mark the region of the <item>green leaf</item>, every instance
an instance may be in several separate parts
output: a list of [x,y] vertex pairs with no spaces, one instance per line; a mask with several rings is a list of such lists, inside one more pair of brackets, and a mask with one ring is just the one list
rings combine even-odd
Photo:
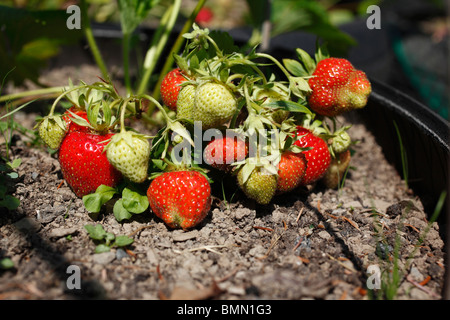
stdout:
[[265,104],[267,107],[276,108],[280,108],[293,112],[297,112],[311,114],[311,113],[310,109],[303,105],[299,103],[291,101],[276,101]]
[[0,198],[3,198],[7,191],[7,189],[6,185],[2,184],[0,184]]
[[148,0],[144,1],[140,0],[118,0],[120,16],[121,25],[123,34],[130,34],[144,21],[147,16],[149,12],[160,0]]
[[110,232],[106,232],[104,239],[106,245],[110,246],[112,241],[114,241],[115,237],[115,235],[114,234]]
[[11,169],[15,169],[20,166],[21,162],[21,160],[22,159],[19,158],[15,159],[11,162],[6,163],[8,164],[8,165]]
[[293,94],[300,98],[304,99],[307,93],[311,91],[311,89],[307,81],[307,80],[302,77],[290,77],[289,80],[289,87]]
[[300,48],[297,48],[296,51],[298,58],[303,64],[304,65],[307,72],[310,76],[313,73],[316,67],[316,63],[314,60],[307,52]]
[[124,220],[129,219],[132,217],[132,214],[127,210],[123,207],[123,199],[119,199],[115,204],[113,208],[113,213],[116,219],[116,220],[120,222]]
[[0,269],[3,270],[10,269],[14,267],[14,262],[9,258],[4,258],[0,259]]
[[[231,54],[235,52],[239,52],[239,47],[235,45],[234,40],[228,32],[222,31],[214,30],[209,33],[209,35],[216,43],[218,47],[222,50],[223,54]],[[210,53],[209,51],[211,57],[214,57],[216,55],[214,49],[213,51],[211,47]]]
[[112,199],[112,198],[117,191],[116,189],[105,185],[100,185],[96,190],[96,192],[94,193],[83,196],[82,200],[86,208],[89,212],[96,213],[100,212],[102,206],[107,202]]
[[136,191],[134,191],[128,188],[125,188],[122,193],[122,204],[124,208],[128,211],[132,213],[138,214],[143,212],[147,209],[149,205],[148,198],[146,195],[142,195]]
[[341,56],[346,54],[351,46],[357,43],[352,37],[335,26],[330,20],[330,14],[327,6],[323,1],[309,0],[284,0],[282,1],[272,1],[272,9],[271,18],[273,27],[272,30],[272,36],[274,36],[291,31],[300,30],[313,34],[320,38],[329,44],[329,48],[333,56]]
[[7,173],[7,177],[8,175],[11,179],[15,179],[18,178],[18,173],[14,172],[9,172],[11,173]]
[[100,244],[98,245],[97,245],[95,249],[95,253],[101,253],[108,252],[110,251],[110,247],[105,244]]
[[120,235],[115,238],[115,240],[114,245],[120,247],[124,247],[129,245],[133,243],[134,241],[133,239],[127,236],[123,235]]
[[0,6],[0,19],[2,27],[0,38],[0,74],[5,74],[14,69],[8,77],[7,81],[12,81],[16,84],[20,84],[26,79],[37,81],[42,68],[46,66],[48,59],[59,53],[59,45],[74,43],[82,38],[83,34],[82,30],[75,29],[71,30],[67,28],[66,23],[69,16],[65,10],[31,10],[4,6]]
[[254,28],[259,29],[262,25],[265,19],[265,14],[268,10],[267,5],[270,2],[263,0],[265,1],[259,0],[246,0],[247,5],[249,9],[248,12],[249,18],[249,22]]
[[299,61],[291,59],[283,59],[283,63],[287,70],[293,75],[297,77],[302,77],[309,76],[308,72],[307,72],[303,66]]
[[85,225],[84,227],[87,231],[90,237],[95,240],[103,240],[106,236],[106,232],[100,224],[95,224],[97,225]]
[[242,170],[242,175],[243,177],[241,182],[245,184],[253,171],[255,170],[256,166],[255,164],[248,163],[244,165],[241,170]]
[[20,204],[20,200],[10,195],[6,195],[3,200],[0,200],[0,207],[4,207],[8,209],[9,210],[14,210],[18,208]]

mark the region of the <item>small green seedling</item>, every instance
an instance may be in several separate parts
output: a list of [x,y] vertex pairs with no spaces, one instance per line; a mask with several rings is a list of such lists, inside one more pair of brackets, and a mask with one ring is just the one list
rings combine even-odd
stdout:
[[92,239],[98,242],[95,252],[96,253],[108,252],[111,248],[116,247],[125,247],[133,243],[133,239],[127,236],[123,235],[115,236],[113,233],[105,231],[101,224],[94,225],[85,225],[84,227],[87,231]]
[[9,258],[4,258],[0,259],[0,270],[5,270],[10,269],[14,267],[14,262]]

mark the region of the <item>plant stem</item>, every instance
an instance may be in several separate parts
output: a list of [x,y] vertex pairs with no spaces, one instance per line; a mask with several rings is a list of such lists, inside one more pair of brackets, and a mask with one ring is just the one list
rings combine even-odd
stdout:
[[292,77],[291,76],[289,73],[279,61],[272,56],[268,54],[262,53],[256,53],[255,55],[258,57],[262,58],[266,58],[270,60],[276,64],[285,75],[288,79]]
[[86,0],[80,0],[82,15],[83,29],[86,39],[87,40],[96,63],[99,68],[103,76],[106,80],[108,77],[108,72],[106,66],[96,42],[93,34],[89,19]]
[[133,99],[129,98],[122,102],[122,107],[120,115],[120,133],[124,133],[126,131],[125,126],[125,112],[127,108],[128,103]]
[[181,0],[175,0],[173,5],[166,12],[164,16],[162,17],[161,22],[153,38],[151,46],[147,52],[144,62],[144,73],[138,88],[137,94],[141,94],[145,92],[148,86],[148,83],[154,69],[164,47],[172,30],[179,12],[181,4]]
[[406,151],[402,142],[402,140],[399,128],[396,122],[394,121],[393,121],[400,147],[400,153],[402,166],[404,182],[405,182],[405,189],[407,190],[409,189],[408,178],[408,167],[407,156]]
[[130,48],[131,34],[127,33],[123,33],[122,43],[123,63],[124,74],[124,78],[125,86],[128,94],[129,93],[130,94],[132,90],[131,87],[131,83],[129,71],[129,58]]
[[0,97],[0,102],[4,102],[6,101],[13,100],[26,97],[51,94],[58,93],[59,93],[64,90],[64,87],[49,87],[51,88],[46,88],[27,91],[20,92],[7,95],[4,95]]
[[[33,100],[28,102],[24,104],[23,104],[15,109],[11,111],[10,111],[0,117],[0,121],[1,120],[9,116],[22,109],[28,105],[35,101],[36,100]],[[8,111],[8,107],[7,110]]]
[[[169,71],[173,67],[174,59],[173,54],[179,52],[180,49],[185,40],[183,37],[183,34],[187,33],[191,27],[198,13],[205,4],[206,0],[200,0],[197,4],[190,16],[183,26],[183,27],[178,36],[172,47],[168,56],[164,64],[157,83],[153,91],[152,95],[155,99],[159,99],[160,93],[160,88],[162,81],[164,77]],[[152,113],[155,108],[151,106],[148,110],[148,114]]]

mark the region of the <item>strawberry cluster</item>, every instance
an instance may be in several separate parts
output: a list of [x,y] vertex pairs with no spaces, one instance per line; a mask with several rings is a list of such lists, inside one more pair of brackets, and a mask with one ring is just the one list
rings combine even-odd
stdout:
[[[320,181],[330,188],[337,188],[349,165],[351,139],[347,132],[348,127],[339,127],[336,116],[365,106],[371,90],[370,83],[363,72],[355,69],[347,60],[329,57],[324,48],[319,47],[314,59],[301,49],[297,49],[298,60],[285,59],[281,62],[270,55],[257,52],[256,47],[245,54],[239,51],[228,34],[201,29],[194,24],[192,32],[183,35],[187,40],[185,48],[175,59],[177,66],[163,78],[160,90],[163,105],[149,95],[121,97],[110,83],[103,82],[72,87],[56,100],[48,116],[39,122],[39,134],[49,147],[59,150],[59,158],[64,178],[78,196],[91,200],[92,192],[105,203],[123,185],[144,186],[147,203],[153,213],[170,227],[188,229],[198,225],[207,215],[211,207],[211,171],[235,177],[237,185],[247,197],[262,205],[268,205],[276,195],[293,191],[299,187],[313,185]],[[164,124],[153,138],[125,128],[125,118],[141,118],[143,106],[153,103],[159,110],[153,117],[162,117]],[[63,95],[74,105],[62,116],[54,115],[53,110]],[[133,212],[129,200],[121,199],[118,209]]]

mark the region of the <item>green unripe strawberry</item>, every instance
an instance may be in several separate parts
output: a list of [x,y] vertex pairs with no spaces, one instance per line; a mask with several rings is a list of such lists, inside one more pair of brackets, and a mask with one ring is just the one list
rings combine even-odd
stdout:
[[351,138],[347,131],[343,130],[341,130],[335,133],[335,137],[333,137],[331,145],[332,149],[336,154],[345,152],[350,146],[352,142]]
[[244,167],[238,171],[237,178],[238,184],[248,198],[254,199],[258,203],[264,205],[270,203],[277,190],[277,179],[276,175],[270,173],[265,171],[262,167],[257,167],[253,170],[245,181],[244,172]]
[[40,122],[38,130],[40,137],[49,148],[54,149],[58,149],[66,133],[66,127],[64,123],[61,118],[62,117],[56,116],[49,116],[51,117],[46,117]]
[[196,86],[190,84],[185,86],[181,89],[181,90],[178,95],[177,106],[177,117],[181,119],[181,118],[191,120],[193,119],[194,100],[196,88]]
[[330,165],[322,179],[322,181],[326,187],[332,189],[336,188],[341,184],[344,177],[346,171],[350,163],[351,159],[351,154],[350,150],[345,150],[344,152],[337,154],[335,158],[332,159]]
[[213,82],[207,82],[198,86],[195,95],[193,116],[195,121],[202,121],[202,129],[215,128],[221,126],[231,119],[237,109],[237,102],[233,94],[224,84]]
[[144,182],[148,175],[148,167],[150,152],[150,145],[147,139],[143,135],[128,131],[124,131],[113,136],[110,142],[108,143],[106,153],[108,161],[118,170],[122,173],[123,176],[134,182],[139,183]]

